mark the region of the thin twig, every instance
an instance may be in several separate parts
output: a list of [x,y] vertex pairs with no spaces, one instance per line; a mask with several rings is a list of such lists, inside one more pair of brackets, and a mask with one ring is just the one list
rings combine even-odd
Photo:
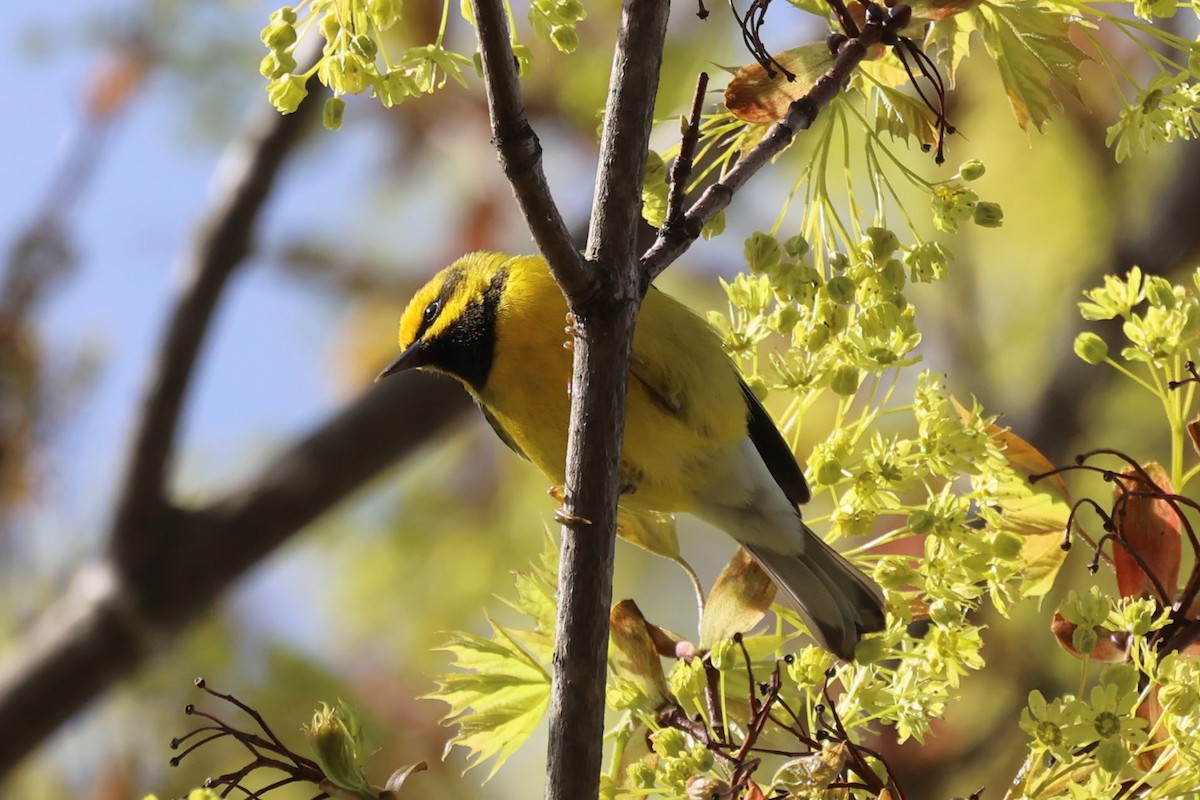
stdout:
[[709,75],[705,72],[701,72],[698,77],[690,113],[686,127],[682,135],[679,152],[672,166],[670,174],[670,184],[664,226],[683,224],[684,210],[687,188],[694,162],[695,152],[698,143],[704,97],[707,90]]
[[506,14],[501,0],[471,0],[480,47],[493,139],[501,164],[539,251],[547,260],[559,285],[568,296],[589,292],[593,280],[552,197],[543,167],[541,143],[525,114],[515,58],[512,50]]
[[790,144],[798,132],[809,128],[823,109],[840,93],[853,71],[863,60],[872,46],[880,42],[884,29],[881,25],[868,23],[859,37],[849,40],[842,45],[830,69],[817,80],[805,96],[793,102],[784,118],[771,127],[758,145],[740,159],[721,181],[709,187],[687,212],[684,225],[661,230],[655,242],[641,258],[647,281],[651,281],[691,247],[703,226],[730,203],[735,193],[754,175]]

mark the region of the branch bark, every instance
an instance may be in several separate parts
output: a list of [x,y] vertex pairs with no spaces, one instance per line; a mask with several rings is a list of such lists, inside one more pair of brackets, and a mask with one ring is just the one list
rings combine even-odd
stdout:
[[625,422],[626,394],[634,327],[645,287],[635,249],[641,210],[641,190],[669,14],[669,0],[625,0],[609,84],[587,249],[596,290],[567,297],[576,324],[573,393],[566,468],[567,493],[560,559],[553,681],[550,708],[546,800],[573,800],[597,797],[602,762],[605,691],[617,503],[621,489],[620,459]]
[[255,563],[388,466],[436,436],[471,406],[465,394],[450,380],[414,373],[381,383],[263,469],[244,489],[202,508],[191,510],[172,508],[138,536],[149,546],[139,557],[145,568],[137,578],[129,577],[109,559],[81,569],[67,594],[44,614],[13,650],[14,656],[0,670],[0,729],[9,732],[0,739],[0,778],[42,740],[111,685],[163,649]]

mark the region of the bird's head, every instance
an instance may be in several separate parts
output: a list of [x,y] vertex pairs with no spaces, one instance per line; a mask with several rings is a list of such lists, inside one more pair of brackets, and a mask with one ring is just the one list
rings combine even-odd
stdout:
[[378,376],[379,380],[408,369],[424,367],[452,374],[478,392],[485,384],[494,354],[496,316],[508,273],[507,265],[511,257],[497,253],[474,253],[463,257],[437,274],[417,292],[403,313],[399,328],[400,355]]

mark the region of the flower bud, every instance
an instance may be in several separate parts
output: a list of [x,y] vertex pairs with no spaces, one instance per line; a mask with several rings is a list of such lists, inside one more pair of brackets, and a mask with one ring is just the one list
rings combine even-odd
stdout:
[[801,235],[798,234],[785,240],[783,246],[785,251],[791,258],[796,259],[802,258],[810,250],[810,246],[806,239]]
[[899,240],[895,233],[886,228],[876,227],[869,227],[866,232],[868,239],[866,243],[871,254],[876,261],[882,261],[890,257],[899,247]]
[[323,121],[324,127],[330,130],[337,130],[341,127],[346,103],[343,98],[334,96],[327,99],[323,111]]
[[848,397],[853,396],[858,390],[860,383],[859,369],[849,365],[841,365],[832,371],[830,379],[830,387],[838,396]]
[[970,160],[963,163],[960,167],[958,172],[959,176],[962,180],[970,182],[978,179],[984,175],[986,170],[985,166],[980,160]]
[[268,97],[273,106],[280,112],[285,114],[294,112],[301,102],[308,94],[305,78],[299,75],[285,74],[269,83],[267,89]]
[[1003,222],[1003,212],[1001,208],[998,204],[984,201],[980,201],[975,205],[973,218],[976,225],[987,228],[997,228],[1002,226]]
[[323,703],[321,708],[314,715],[311,722],[305,729],[319,764],[329,780],[338,786],[353,791],[370,788],[359,763],[359,743],[352,733],[343,710]]
[[1097,365],[1106,360],[1108,353],[1108,346],[1104,339],[1092,332],[1083,332],[1076,337],[1074,343],[1074,353],[1088,364]]

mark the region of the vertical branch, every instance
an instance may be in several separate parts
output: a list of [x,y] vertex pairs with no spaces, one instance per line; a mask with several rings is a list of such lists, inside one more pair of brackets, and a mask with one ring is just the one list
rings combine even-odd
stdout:
[[556,625],[554,682],[551,697],[546,799],[573,800],[597,797],[602,758],[606,660],[617,505],[621,482],[620,465],[630,353],[635,323],[645,285],[635,249],[635,232],[640,219],[642,182],[669,13],[669,0],[625,0],[609,87],[587,251],[594,268],[595,292],[567,297],[577,325],[574,353],[573,398],[566,471],[568,489],[559,574],[559,612]]

